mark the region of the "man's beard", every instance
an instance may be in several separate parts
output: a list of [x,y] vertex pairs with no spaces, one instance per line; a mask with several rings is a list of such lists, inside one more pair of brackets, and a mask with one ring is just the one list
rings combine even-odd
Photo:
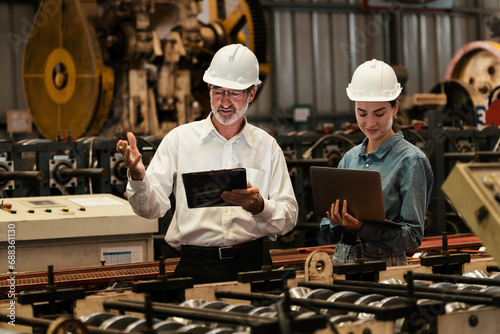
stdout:
[[248,108],[249,104],[249,97],[250,99],[249,95],[246,102],[246,105],[239,110],[237,110],[229,115],[224,115],[219,112],[217,108],[215,108],[212,102],[212,97],[211,100],[211,104],[212,112],[219,123],[223,124],[224,125],[228,125],[232,124],[241,118],[246,112]]

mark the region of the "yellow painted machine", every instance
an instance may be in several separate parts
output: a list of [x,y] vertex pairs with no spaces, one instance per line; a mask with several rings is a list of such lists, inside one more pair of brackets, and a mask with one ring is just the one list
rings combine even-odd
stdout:
[[68,0],[62,1],[44,0],[40,3],[26,46],[23,63],[23,77],[26,100],[34,122],[42,135],[48,139],[55,139],[61,134],[71,133],[72,138],[92,136],[110,137],[119,130],[129,130],[146,135],[161,135],[178,125],[204,117],[210,112],[205,86],[201,79],[214,53],[222,46],[232,43],[243,43],[255,52],[261,64],[261,80],[269,73],[269,65],[266,61],[267,47],[267,31],[262,8],[258,1],[235,1],[232,5],[216,0],[208,2],[208,23],[201,22],[198,18],[203,9],[201,0],[124,0],[120,1]]

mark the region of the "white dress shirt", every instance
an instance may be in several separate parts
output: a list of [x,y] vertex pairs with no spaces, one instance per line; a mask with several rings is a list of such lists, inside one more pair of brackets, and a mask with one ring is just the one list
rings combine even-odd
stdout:
[[[144,180],[140,181],[129,180],[127,192],[131,206],[138,215],[152,219],[162,217],[171,207],[169,196],[173,192],[176,199],[176,208],[165,238],[171,246],[178,249],[182,245],[211,246],[226,246],[244,243],[265,236],[272,240],[276,240],[276,236],[287,233],[295,226],[298,215],[298,206],[283,153],[276,140],[265,131],[247,123],[239,134],[228,140],[218,133],[211,122],[211,113],[206,119],[182,125],[172,130],[164,137],[147,169]],[[233,168],[242,167],[246,169],[247,181],[259,189],[260,194],[264,200],[264,210],[255,216],[238,206],[230,206],[188,209],[182,177],[183,173]]]

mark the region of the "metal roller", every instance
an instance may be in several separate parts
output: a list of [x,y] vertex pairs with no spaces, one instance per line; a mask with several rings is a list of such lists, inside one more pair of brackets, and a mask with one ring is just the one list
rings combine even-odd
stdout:
[[108,319],[103,322],[99,327],[99,328],[104,329],[109,329],[124,330],[128,327],[127,326],[141,319],[138,317],[126,315],[121,315],[123,316],[116,316]]
[[184,326],[185,324],[179,322],[173,319],[168,319],[154,324],[153,328],[156,332],[169,331],[173,331]]
[[229,305],[228,303],[220,301],[209,301],[200,306],[200,308],[205,309],[212,309],[221,310],[225,307]]
[[[361,297],[357,299],[354,303],[356,305],[360,305],[367,306],[371,304],[369,303],[376,303],[385,298],[383,295],[379,294],[369,294]],[[349,315],[354,317],[358,317],[360,313],[354,312],[350,312]]]
[[86,316],[78,317],[81,322],[87,326],[91,326],[98,327],[105,321],[111,318],[116,316],[116,315],[112,313],[102,312],[97,312]]
[[226,312],[234,312],[247,314],[250,312],[255,309],[255,307],[251,305],[247,304],[231,304],[221,309],[221,311]]
[[327,289],[315,289],[311,291],[304,296],[305,299],[317,299],[326,300],[335,293],[331,290]]
[[[180,307],[195,308],[202,308],[206,303],[207,302],[203,299],[191,299],[183,302],[179,304]],[[194,323],[192,319],[186,319],[178,317],[173,317],[172,319],[184,325],[188,325]]]
[[339,325],[347,323],[350,323],[358,320],[357,318],[347,314],[340,314],[338,315],[332,316],[329,320],[330,323],[334,325]]
[[463,302],[451,302],[446,304],[445,309],[446,314],[448,314],[464,310],[467,310],[470,306],[470,305]]
[[191,325],[186,325],[176,330],[176,333],[180,333],[199,334],[204,334],[210,331],[211,329],[203,325],[193,324],[189,324]]
[[222,328],[213,329],[205,333],[208,334],[231,334],[235,333],[233,329],[226,327],[220,327]]
[[[130,324],[125,328],[124,332],[127,333],[136,333],[145,332],[148,330],[147,323],[146,319],[140,319]],[[153,325],[160,322],[160,320],[158,319],[153,319]]]
[[[346,291],[341,291],[335,293],[328,298],[327,301],[332,302],[338,302],[355,303],[356,301],[362,297],[362,295],[356,292]],[[322,309],[321,312],[325,314],[328,314],[332,316],[343,314],[347,314],[349,312],[345,311],[336,309]]]

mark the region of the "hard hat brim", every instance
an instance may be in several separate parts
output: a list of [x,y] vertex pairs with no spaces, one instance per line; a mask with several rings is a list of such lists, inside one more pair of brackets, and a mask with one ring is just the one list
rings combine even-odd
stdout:
[[248,83],[242,84],[233,81],[220,78],[213,77],[207,72],[209,71],[205,71],[203,78],[203,81],[209,84],[215,85],[224,88],[232,89],[237,90],[244,90],[252,86],[261,84],[261,80],[257,80],[257,82],[249,84]]
[[347,95],[350,100],[356,102],[358,101],[363,102],[389,102],[397,99],[401,93],[402,91],[402,86],[398,89],[397,89],[391,94],[387,96],[358,96],[352,93],[348,86],[346,90]]

